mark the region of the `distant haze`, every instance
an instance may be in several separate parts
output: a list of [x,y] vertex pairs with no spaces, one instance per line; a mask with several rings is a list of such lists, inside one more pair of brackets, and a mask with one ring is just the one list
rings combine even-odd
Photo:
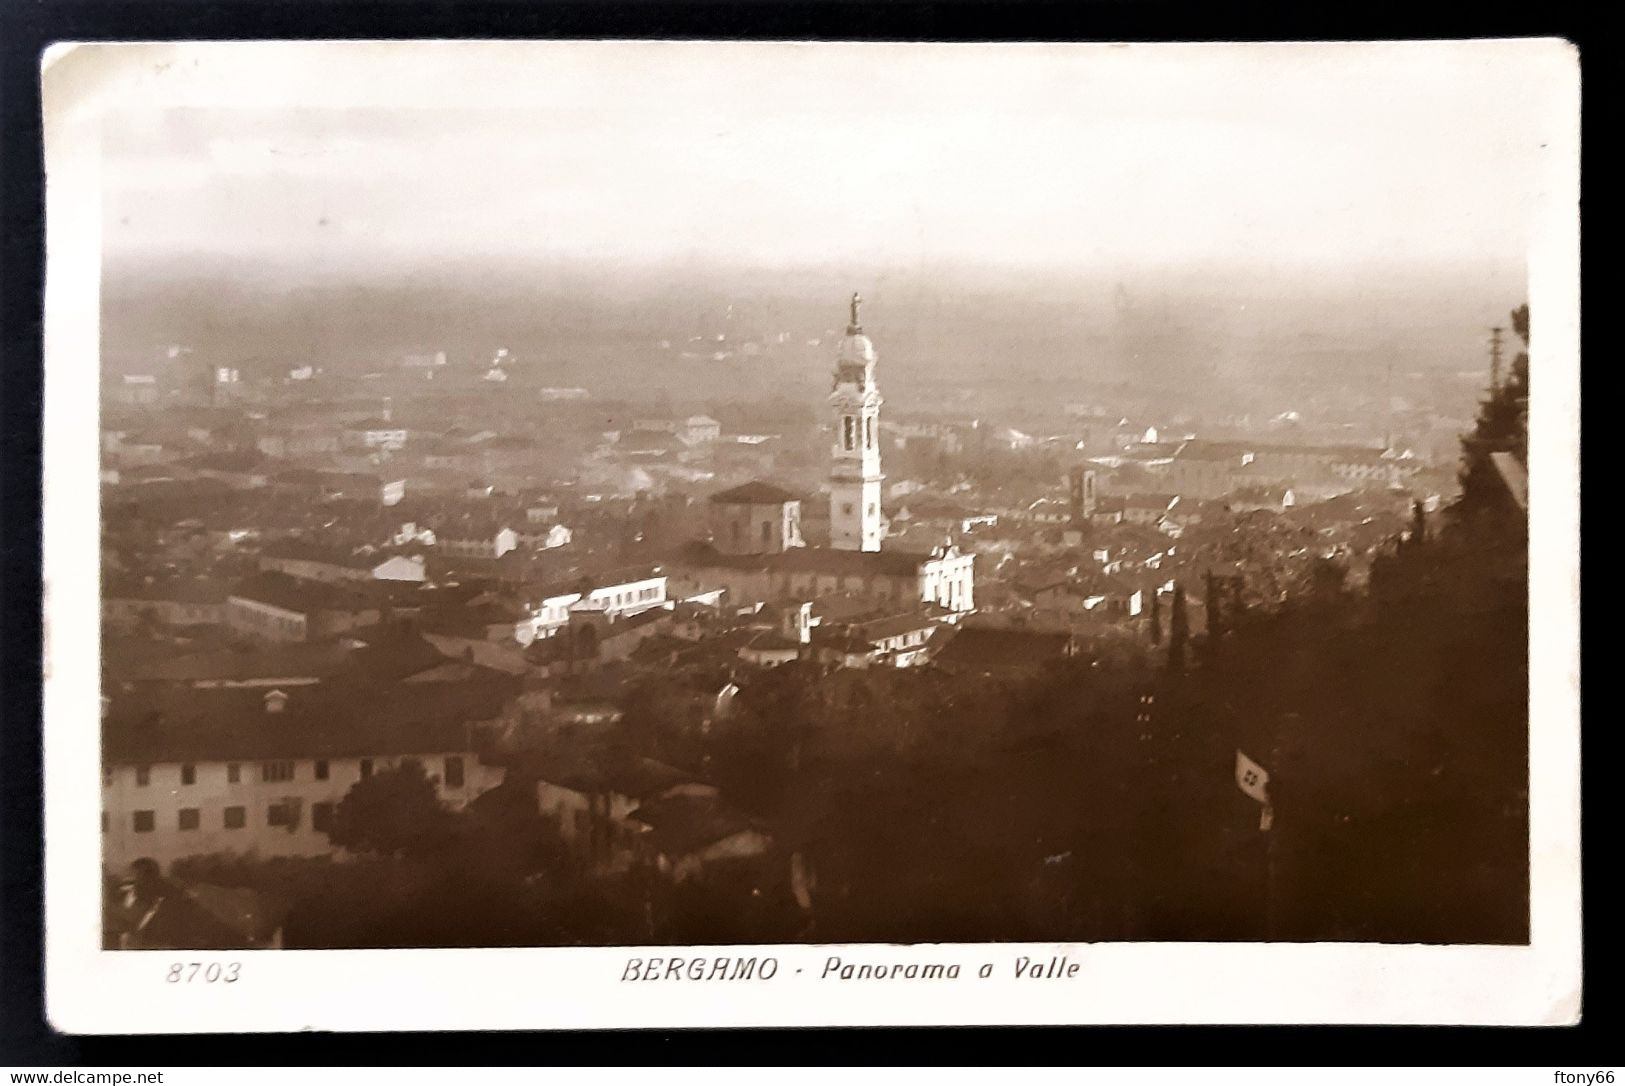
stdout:
[[343,45],[173,46],[176,69],[237,104],[115,111],[104,123],[104,217],[110,353],[209,339],[264,319],[278,326],[270,343],[293,356],[441,346],[477,353],[500,344],[539,355],[595,336],[643,342],[706,332],[727,314],[805,339],[839,320],[851,288],[869,295],[883,358],[945,377],[994,365],[1044,372],[1099,364],[1100,344],[1123,335],[1125,290],[1139,329],[1158,319],[1183,326],[1183,354],[1206,355],[1219,370],[1279,337],[1307,332],[1430,357],[1439,366],[1477,359],[1484,326],[1523,299],[1524,261],[1548,104],[1522,91],[1517,43],[1253,48],[619,43]]

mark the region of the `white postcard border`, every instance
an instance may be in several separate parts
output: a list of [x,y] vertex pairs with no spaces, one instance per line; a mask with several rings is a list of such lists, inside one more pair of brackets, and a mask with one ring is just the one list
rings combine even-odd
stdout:
[[[498,90],[523,96],[524,86],[499,74],[527,50],[573,50],[576,61],[645,48],[821,48],[761,43],[170,43],[55,47],[44,57],[48,255],[44,437],[46,955],[48,1016],[55,1028],[72,1033],[449,1030],[641,1027],[1080,1023],[1381,1023],[1558,1024],[1576,1021],[1580,1006],[1578,596],[1578,61],[1574,48],[1556,40],[1530,42],[1133,46],[1134,50],[1300,49],[1311,62],[1315,50],[1483,50],[1551,101],[1545,180],[1529,259],[1531,308],[1536,315],[1530,431],[1532,944],[1528,947],[1203,944],[1149,944],[694,948],[573,948],[204,953],[101,952],[97,725],[99,714],[98,457],[99,117],[108,104],[132,97],[169,105],[480,104]],[[722,956],[775,962],[773,977],[746,981],[624,980],[631,959]],[[843,981],[821,977],[830,956],[870,964],[957,964],[957,979]],[[367,76],[435,49],[464,57],[474,78],[387,83]],[[170,964],[193,961],[242,963],[236,983],[168,983]],[[1017,980],[1012,969],[1019,957],[1079,965],[1070,978]],[[923,46],[900,43],[829,48],[1024,48],[1039,51],[1097,46]],[[336,59],[356,60],[355,79],[307,76]]]

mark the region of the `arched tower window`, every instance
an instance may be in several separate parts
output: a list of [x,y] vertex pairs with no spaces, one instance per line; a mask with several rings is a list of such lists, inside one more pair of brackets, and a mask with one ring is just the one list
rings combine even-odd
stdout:
[[847,414],[843,419],[843,448],[849,452],[855,448],[855,419]]
[[865,437],[865,447],[869,449],[874,449],[874,420],[873,416],[866,416],[864,421]]

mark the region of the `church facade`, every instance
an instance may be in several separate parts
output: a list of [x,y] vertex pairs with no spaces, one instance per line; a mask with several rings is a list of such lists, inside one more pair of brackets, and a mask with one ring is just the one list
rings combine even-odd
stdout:
[[859,296],[852,295],[849,326],[837,349],[829,404],[836,423],[830,470],[830,547],[804,547],[798,531],[799,499],[769,484],[753,482],[713,496],[712,538],[684,546],[666,563],[676,593],[687,595],[721,587],[737,602],[808,600],[835,594],[857,594],[896,604],[935,604],[959,614],[974,610],[974,557],[946,543],[926,553],[883,549],[879,410],[883,402],[876,380],[877,353],[858,320]]

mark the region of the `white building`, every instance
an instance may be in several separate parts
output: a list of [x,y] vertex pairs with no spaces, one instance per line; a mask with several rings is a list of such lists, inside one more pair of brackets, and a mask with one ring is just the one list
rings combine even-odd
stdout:
[[327,855],[336,850],[327,836],[336,806],[359,780],[409,759],[417,761],[434,782],[437,797],[446,808],[457,809],[502,780],[502,769],[481,764],[471,742],[475,727],[500,718],[506,692],[485,681],[436,688],[421,684],[394,691],[330,690],[321,685],[291,689],[184,688],[114,706],[104,726],[102,801],[103,864],[120,871],[139,858],[151,858],[165,868],[182,857],[222,853],[265,857]]
[[832,451],[830,498],[830,545],[837,550],[878,551],[881,546],[881,463],[878,433],[880,408],[884,402],[875,379],[877,352],[859,323],[860,296],[853,294],[850,305],[850,322],[838,348],[832,391],[828,399],[834,414],[835,439]]
[[668,576],[659,567],[640,567],[635,569],[609,573],[579,584],[540,589],[534,596],[532,606],[532,625],[536,638],[550,637],[568,625],[572,610],[578,608],[601,610],[609,619],[620,619],[668,605]]
[[150,406],[155,404],[161,399],[156,377],[149,374],[127,374],[122,376],[121,382],[114,389],[114,400],[125,406]]
[[434,526],[437,553],[450,557],[496,559],[515,549],[519,538],[515,530],[505,525],[475,526],[456,521],[442,521]]
[[342,436],[344,446],[350,448],[361,448],[371,450],[398,450],[406,445],[408,433],[407,429],[396,425],[388,419],[374,418],[350,423],[345,426]]
[[714,443],[720,440],[721,428],[719,421],[706,415],[695,415],[687,418],[684,423],[682,436],[689,445],[697,445]]
[[520,545],[541,549],[555,549],[569,544],[573,538],[573,530],[561,524],[538,525],[527,522],[526,526],[516,529],[516,536]]

